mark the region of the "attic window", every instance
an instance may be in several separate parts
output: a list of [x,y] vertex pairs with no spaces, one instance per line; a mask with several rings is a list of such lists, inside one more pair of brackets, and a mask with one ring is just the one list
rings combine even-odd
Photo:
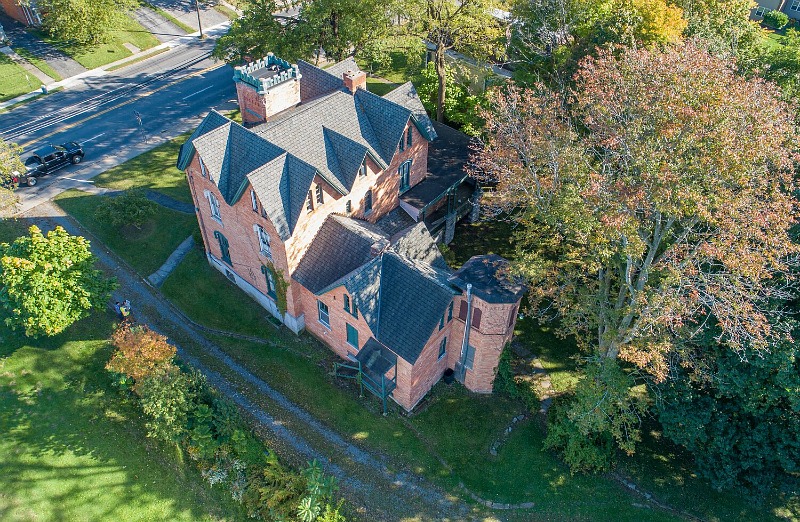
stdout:
[[359,168],[359,175],[362,176],[366,176],[367,173],[366,158],[362,163]]
[[315,190],[316,192],[316,202],[321,205],[324,204],[324,193],[321,185],[317,185]]
[[405,150],[405,136],[402,136],[399,143],[399,151],[402,152]]
[[311,190],[309,190],[307,194],[307,200],[306,207],[308,213],[313,212],[314,209],[313,194]]
[[412,134],[412,128],[413,127],[409,126],[407,131],[406,142],[406,147],[410,149],[412,146],[412,139],[413,141]]
[[452,320],[453,316],[454,302],[451,301],[449,306],[448,309],[447,318],[447,322],[449,322]]
[[211,192],[207,192],[206,194],[209,201],[210,209],[212,218],[217,219],[215,220],[221,221],[220,206],[219,202],[215,195]]
[[372,210],[373,203],[372,196],[372,190],[368,190],[366,193],[364,201],[364,214],[368,214],[373,211]]
[[258,201],[254,190],[251,189],[250,192],[251,201],[252,209],[254,212],[258,212],[259,208]]
[[349,199],[346,203],[346,213],[350,214],[352,211],[352,204],[350,200]]
[[207,177],[207,172],[206,167],[201,157],[198,154],[198,159],[201,171],[201,174],[203,178]]

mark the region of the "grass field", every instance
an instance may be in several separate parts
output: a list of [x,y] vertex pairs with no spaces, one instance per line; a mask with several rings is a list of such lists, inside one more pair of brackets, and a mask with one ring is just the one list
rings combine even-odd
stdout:
[[127,43],[134,45],[140,50],[146,50],[159,44],[158,40],[134,19],[128,16],[122,16],[119,20],[115,29],[110,32],[109,42],[87,46],[77,46],[58,41],[39,31],[35,32],[38,37],[56,47],[75,60],[87,69],[94,69],[126,57],[133,53],[122,44]]
[[[119,520],[134,521],[170,520],[179,521],[244,520],[239,509],[222,490],[209,489],[192,465],[179,463],[172,448],[161,446],[146,438],[139,412],[132,404],[121,402],[104,367],[111,351],[108,341],[114,319],[108,314],[99,313],[76,324],[62,334],[51,338],[32,340],[5,330],[0,333],[0,446],[0,519],[7,521]],[[1,227],[0,233],[7,240],[8,227]]]
[[132,228],[120,229],[107,223],[98,221],[95,216],[95,211],[106,196],[93,196],[77,190],[69,190],[56,197],[55,202],[77,220],[88,230],[126,261],[142,276],[146,277],[157,270],[177,247],[184,240],[197,228],[196,216],[181,213],[159,206],[155,215],[139,231]]
[[30,74],[4,54],[0,54],[0,102],[8,100],[37,89],[42,85],[38,78]]
[[151,189],[155,190],[180,201],[191,203],[192,200],[185,174],[177,169],[176,165],[179,149],[190,133],[186,133],[149,151],[129,160],[122,165],[112,168],[93,178],[96,185],[116,190],[127,190],[133,188]]

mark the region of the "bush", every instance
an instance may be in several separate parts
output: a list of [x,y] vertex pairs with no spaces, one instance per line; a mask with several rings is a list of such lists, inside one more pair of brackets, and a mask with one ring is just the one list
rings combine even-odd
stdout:
[[142,409],[148,418],[146,425],[148,432],[148,436],[167,442],[179,442],[186,436],[189,414],[192,408],[194,397],[190,389],[190,381],[188,376],[175,366],[169,365],[158,372],[146,377],[139,382],[136,387]]
[[110,371],[125,375],[137,382],[142,379],[158,372],[171,365],[177,349],[168,343],[166,337],[155,332],[143,325],[131,326],[123,324],[112,335],[112,344],[116,349],[106,367]]
[[131,225],[137,229],[141,229],[145,222],[155,214],[157,208],[157,204],[147,199],[143,191],[139,190],[129,190],[118,196],[114,197],[104,197],[102,202],[95,211],[95,217],[98,221],[110,223],[113,227],[121,227],[127,225]]
[[788,15],[780,11],[773,10],[766,13],[763,17],[763,23],[769,27],[776,29],[780,29],[787,25],[789,21]]
[[548,424],[547,435],[544,442],[545,449],[551,449],[559,452],[572,473],[581,472],[605,472],[614,464],[615,450],[613,438],[607,432],[585,436],[570,418],[568,414],[574,401],[574,397],[564,395],[555,399],[548,412]]

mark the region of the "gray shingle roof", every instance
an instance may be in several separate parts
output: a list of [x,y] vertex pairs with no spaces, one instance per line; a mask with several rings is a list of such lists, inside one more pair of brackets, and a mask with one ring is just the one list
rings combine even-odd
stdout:
[[410,110],[394,102],[359,88],[352,96],[359,108],[359,112],[364,114],[368,119],[380,144],[381,157],[387,164],[391,162],[400,141],[403,137],[404,130],[408,121],[412,114]]
[[413,85],[410,81],[399,86],[383,96],[383,98],[403,106],[411,111],[417,124],[418,130],[430,141],[437,139],[437,134],[424,106],[421,101]]
[[525,286],[519,281],[505,273],[508,263],[507,259],[495,254],[472,256],[457,272],[450,277],[451,283],[465,290],[467,283],[471,283],[473,293],[483,300],[489,303],[515,303],[525,291]]
[[303,102],[306,102],[344,87],[344,84],[341,75],[337,77],[309,63],[302,60],[298,60],[298,69],[301,75],[300,84],[300,97]]
[[420,354],[454,295],[459,294],[450,281],[452,275],[423,222],[396,235],[394,244],[379,254],[372,252],[372,244],[388,238],[380,229],[365,222],[339,216],[330,216],[320,231],[292,277],[319,296],[337,287],[344,286],[375,337],[399,356],[413,364]]
[[355,270],[363,266],[372,259],[371,250],[373,244],[386,237],[368,227],[368,223],[331,214],[325,221],[295,270],[292,277],[312,292],[319,293]]
[[359,71],[360,68],[353,57],[349,57],[323,70],[329,74],[336,77],[341,80],[344,73],[350,71]]
[[177,168],[182,171],[186,169],[190,163],[195,151],[192,142],[197,138],[221,126],[228,124],[230,120],[212,109],[183,145],[181,146],[177,163]]

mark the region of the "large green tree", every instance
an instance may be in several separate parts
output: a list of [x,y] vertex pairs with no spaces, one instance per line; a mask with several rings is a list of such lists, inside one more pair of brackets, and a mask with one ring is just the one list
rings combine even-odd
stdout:
[[383,0],[314,0],[300,3],[298,17],[277,17],[273,14],[280,10],[274,0],[246,0],[243,17],[233,22],[230,31],[217,42],[214,55],[229,62],[236,62],[246,58],[259,58],[270,52],[289,60],[304,59],[323,54],[329,59],[337,61],[359,52],[369,42],[383,37],[389,25],[389,11]]
[[517,67],[519,79],[533,78],[534,82],[542,78],[551,85],[563,88],[570,82],[580,60],[584,57],[594,53],[596,48],[614,45],[654,47],[677,43],[682,39],[687,23],[680,8],[665,0],[514,0],[513,5],[513,19],[510,50],[510,59]]
[[403,22],[399,27],[406,35],[426,40],[434,46],[433,59],[439,84],[436,108],[437,121],[443,122],[447,88],[447,72],[446,53],[452,48],[480,61],[484,61],[502,54],[504,33],[502,26],[491,14],[492,3],[488,0],[403,0],[396,6]]
[[0,302],[7,327],[24,330],[27,336],[56,335],[76,321],[87,316],[92,308],[103,307],[116,283],[106,277],[94,267],[96,259],[89,249],[89,241],[82,237],[69,235],[63,228],[58,227],[44,235],[37,226],[30,226],[29,235],[17,238],[12,244],[0,243]]
[[22,150],[17,144],[0,139],[0,185],[2,185],[17,173],[25,172],[25,168],[20,158]]
[[690,44],[665,52],[643,50],[603,51],[582,63],[567,100],[540,86],[535,90],[499,92],[487,121],[488,141],[474,160],[479,174],[498,187],[489,203],[520,221],[516,269],[530,279],[532,306],[540,312],[557,316],[561,333],[575,336],[599,369],[585,386],[590,389],[568,414],[583,435],[605,431],[612,433],[622,447],[631,452],[637,437],[639,401],[618,400],[618,369],[629,367],[656,383],[665,380],[673,363],[692,365],[696,360],[685,356],[685,346],[713,326],[718,332],[716,340],[729,351],[762,353],[782,335],[771,327],[771,318],[778,313],[767,303],[785,296],[782,287],[770,283],[787,274],[787,259],[798,250],[786,232],[794,222],[794,159],[799,143],[793,113],[772,84],[737,77],[732,64]]
[[128,11],[134,8],[139,4],[136,0],[37,0],[37,6],[44,13],[42,23],[44,29],[54,38],[82,45],[96,44],[106,40],[112,30],[118,27],[120,18]]
[[[800,471],[800,383],[800,349],[794,339],[788,338],[771,344],[768,350],[757,351],[747,348],[739,353],[733,353],[714,339],[712,331],[688,349],[687,356],[702,362],[705,371],[699,373],[691,366],[675,365],[671,378],[658,386],[658,415],[666,437],[686,448],[694,457],[697,471],[719,489],[743,488],[753,494],[762,495],[778,484],[793,484],[796,488],[797,475]],[[778,329],[797,325],[777,324]]]

